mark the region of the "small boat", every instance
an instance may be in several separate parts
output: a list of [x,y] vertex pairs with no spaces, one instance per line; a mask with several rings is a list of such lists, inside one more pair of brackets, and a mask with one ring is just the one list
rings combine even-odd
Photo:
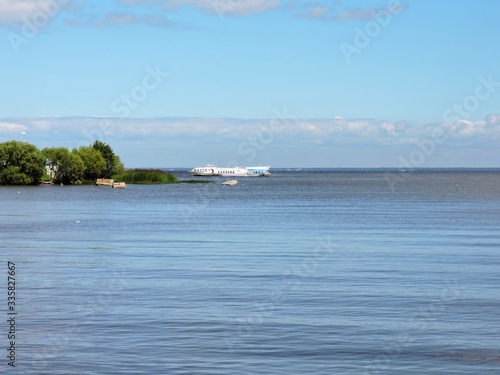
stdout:
[[238,184],[238,181],[236,180],[229,180],[224,182],[220,185],[230,186],[234,186]]

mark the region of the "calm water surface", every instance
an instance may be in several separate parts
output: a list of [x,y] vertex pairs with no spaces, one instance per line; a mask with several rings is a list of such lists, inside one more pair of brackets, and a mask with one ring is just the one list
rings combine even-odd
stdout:
[[[9,367],[4,354],[0,363],[1,371],[20,374],[201,374],[496,374],[500,372],[500,172],[424,172],[387,175],[378,171],[277,171],[269,178],[242,178],[235,188],[211,184],[186,184],[155,186],[130,185],[124,190],[87,186],[0,187],[0,266],[4,281],[8,261],[15,262],[17,295],[16,370]],[[3,325],[0,341],[3,354],[7,350],[6,283],[1,280]]]

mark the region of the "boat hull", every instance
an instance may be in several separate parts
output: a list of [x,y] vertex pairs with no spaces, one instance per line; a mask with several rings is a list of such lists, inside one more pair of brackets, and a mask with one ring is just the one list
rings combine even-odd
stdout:
[[208,165],[205,167],[197,167],[192,169],[189,173],[193,176],[212,177],[216,176],[229,177],[254,177],[269,176],[269,166],[247,167],[224,168],[220,168],[212,165]]

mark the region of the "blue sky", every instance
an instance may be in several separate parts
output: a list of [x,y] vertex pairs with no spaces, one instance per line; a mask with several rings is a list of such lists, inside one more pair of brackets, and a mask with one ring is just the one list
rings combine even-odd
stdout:
[[199,0],[37,0],[0,0],[0,141],[22,138],[41,147],[56,146],[76,147],[100,139],[110,144],[129,167],[199,166],[205,163],[311,167],[500,167],[500,23],[500,2],[493,0],[464,1],[398,0],[385,1]]

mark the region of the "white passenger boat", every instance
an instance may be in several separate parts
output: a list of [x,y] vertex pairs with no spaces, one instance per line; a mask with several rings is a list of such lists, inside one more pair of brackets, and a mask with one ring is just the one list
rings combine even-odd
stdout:
[[214,176],[237,177],[264,176],[270,176],[269,166],[245,167],[223,168],[217,167],[209,163],[206,167],[196,167],[189,171],[192,176]]

